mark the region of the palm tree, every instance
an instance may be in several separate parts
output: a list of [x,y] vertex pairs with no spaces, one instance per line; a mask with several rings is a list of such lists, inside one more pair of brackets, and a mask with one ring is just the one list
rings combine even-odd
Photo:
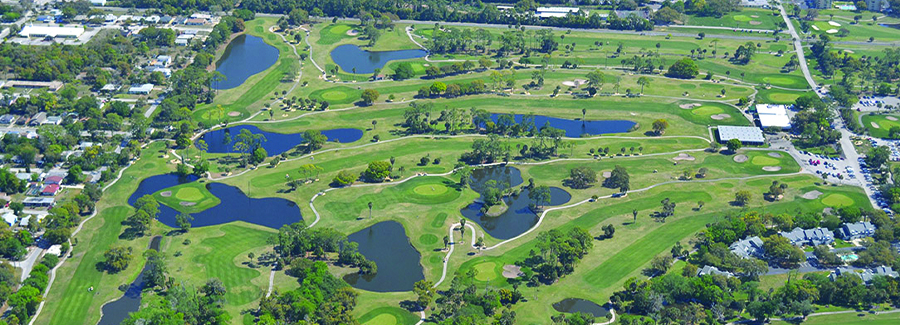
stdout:
[[642,95],[644,91],[644,87],[649,85],[651,81],[649,77],[643,76],[642,76],[638,78],[637,83],[637,84],[641,86],[641,93]]
[[586,112],[586,109],[583,108],[582,111],[582,116],[583,114],[582,121],[584,121]]
[[372,120],[371,124],[373,125],[373,130],[377,129],[376,128],[377,122],[376,120]]
[[369,216],[370,220],[371,219],[371,215],[373,206],[373,203],[372,202],[368,202]]
[[210,77],[210,79],[213,83],[215,85],[216,91],[216,95],[217,93],[217,87],[219,82],[227,80],[227,77],[220,72],[218,71],[213,71]]
[[636,218],[638,214],[638,211],[635,209],[634,208],[632,212],[633,216],[633,223],[636,223]]
[[466,220],[463,218],[461,218],[460,221],[460,226],[461,224],[460,230],[461,238],[459,242],[462,243],[464,242],[465,224]]

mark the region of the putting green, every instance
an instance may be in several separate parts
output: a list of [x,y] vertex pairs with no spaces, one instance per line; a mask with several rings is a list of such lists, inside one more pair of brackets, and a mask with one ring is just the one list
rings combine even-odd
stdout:
[[751,20],[751,17],[744,15],[735,15],[731,18],[733,18],[733,20],[740,22],[747,22]]
[[348,97],[348,93],[338,90],[330,90],[332,91],[327,91],[325,92],[321,95],[323,99],[330,101],[342,100]]
[[755,165],[762,166],[767,166],[776,165],[780,163],[780,160],[779,160],[775,158],[764,156],[756,156],[752,158],[751,163]]
[[348,30],[352,29],[350,25],[338,24],[330,27],[328,32],[329,32],[336,35],[340,35],[345,34]]
[[183,201],[188,201],[195,202],[200,200],[205,197],[202,192],[198,189],[193,187],[185,187],[180,189],[176,192],[175,197]]
[[711,115],[723,113],[724,111],[721,107],[713,106],[701,106],[691,111],[694,115],[707,116],[711,116]]
[[422,244],[426,245],[430,245],[434,244],[438,242],[438,237],[432,234],[423,234],[423,235],[419,237],[419,242]]
[[386,314],[381,314],[376,316],[370,320],[362,324],[371,325],[393,325],[398,324],[398,320],[394,315],[385,313]]
[[841,194],[829,194],[820,201],[827,206],[834,207],[840,207],[853,205],[854,201],[850,198],[845,195]]
[[473,268],[478,271],[474,279],[481,281],[490,281],[499,277],[496,268],[496,263],[492,262],[485,262],[477,264]]
[[799,98],[801,94],[793,93],[772,93],[767,96],[768,99],[772,101],[781,103],[784,102],[793,102],[798,98]]
[[775,85],[792,85],[795,83],[795,79],[784,77],[771,76],[767,77],[763,77],[763,81]]
[[420,185],[414,188],[413,191],[414,193],[425,196],[434,196],[443,194],[447,192],[448,188],[441,184],[423,184],[425,185]]

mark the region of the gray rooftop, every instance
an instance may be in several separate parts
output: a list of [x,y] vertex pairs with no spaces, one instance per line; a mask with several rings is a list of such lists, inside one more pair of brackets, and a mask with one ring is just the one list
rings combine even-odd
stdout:
[[730,250],[735,254],[743,258],[749,258],[761,254],[763,249],[763,242],[758,236],[754,236],[736,242],[729,246]]
[[723,126],[718,126],[719,139],[724,142],[733,139],[737,139],[743,142],[761,143],[765,141],[762,130],[758,127],[736,126]]
[[722,271],[717,268],[713,266],[705,265],[707,266],[705,266],[698,270],[698,272],[697,276],[710,275],[719,275],[728,277],[732,277],[733,275],[732,273],[724,271]]

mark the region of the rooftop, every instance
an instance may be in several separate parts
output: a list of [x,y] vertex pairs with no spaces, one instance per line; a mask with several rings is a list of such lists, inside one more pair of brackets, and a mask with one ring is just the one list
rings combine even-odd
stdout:
[[749,142],[760,143],[765,142],[765,137],[764,137],[761,129],[756,127],[742,126],[726,126],[718,126],[719,137],[721,141],[727,141],[733,139],[737,139],[743,142]]

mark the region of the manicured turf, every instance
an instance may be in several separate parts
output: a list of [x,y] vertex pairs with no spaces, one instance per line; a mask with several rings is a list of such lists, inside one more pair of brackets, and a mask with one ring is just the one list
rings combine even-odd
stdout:
[[433,245],[437,243],[439,238],[435,235],[431,234],[424,234],[419,237],[419,242],[424,245]]
[[395,307],[381,307],[372,310],[361,316],[359,319],[360,324],[369,325],[411,325],[417,323],[419,320],[417,316],[405,310]]
[[[154,198],[161,203],[181,212],[188,213],[196,213],[218,205],[221,201],[206,189],[206,182],[200,182],[196,181],[179,185],[161,190],[153,194]],[[194,205],[184,205],[182,202],[193,204]],[[167,196],[163,196],[164,192]]]
[[316,44],[323,45],[332,44],[341,40],[345,38],[351,38],[352,36],[348,35],[347,32],[352,29],[354,29],[354,26],[346,24],[332,24],[325,28],[320,31],[320,38],[316,42]]
[[762,166],[769,166],[776,165],[780,162],[779,159],[774,158],[772,157],[760,156],[756,156],[752,158],[751,163],[755,165]]
[[427,184],[423,185],[419,185],[412,190],[417,194],[425,196],[429,196],[440,195],[448,191],[448,188],[442,184],[433,184],[435,185]]
[[841,207],[853,205],[854,201],[848,197],[842,194],[830,194],[821,199],[822,203],[828,206],[833,207]]
[[355,102],[360,99],[361,90],[343,86],[337,86],[331,88],[321,89],[310,93],[309,97],[314,98],[320,101],[327,101],[331,104],[346,104]]
[[[872,137],[884,138],[888,138],[890,129],[893,127],[900,127],[900,121],[891,120],[887,117],[900,120],[900,115],[882,115],[869,114],[861,116],[863,125]],[[873,126],[873,123],[879,126],[877,128]]]
[[473,268],[478,271],[474,279],[481,281],[490,281],[495,279],[500,276],[497,271],[498,267],[496,263],[492,262],[484,262],[474,266]]

